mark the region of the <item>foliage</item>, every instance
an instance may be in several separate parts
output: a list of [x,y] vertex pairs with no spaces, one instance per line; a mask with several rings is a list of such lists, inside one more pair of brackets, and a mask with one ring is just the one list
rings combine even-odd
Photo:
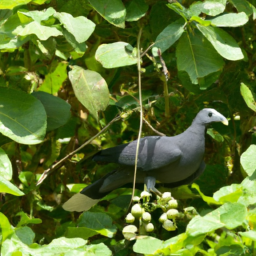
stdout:
[[[0,190],[0,233],[1,255],[158,255],[254,255],[256,236],[256,155],[255,51],[255,36],[256,1],[236,0],[193,1],[123,0],[1,0],[0,5]],[[169,191],[178,202],[178,209],[168,213],[165,202],[153,197],[150,202],[139,198],[137,202],[148,213],[129,220],[127,214],[132,192],[131,184],[110,193],[88,212],[80,214],[65,212],[61,206],[70,196],[115,168],[113,165],[97,165],[89,158],[99,150],[137,139],[139,127],[138,72],[142,74],[143,135],[155,135],[158,130],[169,136],[179,134],[187,128],[199,110],[205,107],[213,107],[231,120],[228,128],[216,123],[207,130],[205,160],[207,164],[205,172],[193,185],[170,189],[166,186],[159,188],[162,192]],[[122,121],[114,120],[110,127],[74,154],[72,152],[98,133],[118,114]],[[125,225],[125,221],[141,221],[142,230]],[[169,218],[164,226],[159,220],[164,211]],[[178,211],[181,218],[174,219],[169,216]],[[135,194],[139,195],[143,187],[138,185]],[[141,71],[137,69],[138,57],[141,64]],[[55,166],[55,164],[66,156],[66,160]],[[142,33],[141,40],[137,43],[140,30]],[[161,206],[150,209],[152,205]],[[37,186],[39,178],[42,183]]]

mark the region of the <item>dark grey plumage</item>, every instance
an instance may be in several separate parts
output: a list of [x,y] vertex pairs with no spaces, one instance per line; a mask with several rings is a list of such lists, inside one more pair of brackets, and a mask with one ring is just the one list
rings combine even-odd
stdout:
[[[140,145],[138,159],[138,168],[136,182],[146,184],[148,190],[155,191],[155,182],[157,181],[170,184],[170,187],[176,187],[182,185],[192,183],[204,171],[205,165],[203,159],[205,148],[205,132],[207,125],[213,122],[222,122],[227,126],[228,122],[226,118],[214,109],[206,108],[199,112],[189,128],[179,135],[171,137],[151,136],[145,137],[140,140]],[[93,160],[97,162],[110,163],[118,163],[122,168],[113,171],[94,183],[86,187],[79,193],[75,195],[64,204],[63,208],[68,211],[85,211],[89,209],[107,194],[113,190],[133,181],[135,156],[137,140],[130,143],[121,145],[100,151],[94,156]]]

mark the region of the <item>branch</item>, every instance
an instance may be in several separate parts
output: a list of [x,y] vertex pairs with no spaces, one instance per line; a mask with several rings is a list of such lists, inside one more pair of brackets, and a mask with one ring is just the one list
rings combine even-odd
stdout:
[[152,132],[153,131],[157,134],[161,136],[166,136],[166,135],[158,131],[152,126],[151,125],[143,116],[143,120],[150,128],[151,130],[152,128]]
[[61,163],[62,163],[66,160],[71,157],[80,150],[84,147],[89,144],[96,138],[101,134],[107,130],[111,124],[121,119],[121,118],[122,117],[118,116],[113,119],[98,133],[75,150],[67,155],[55,164],[46,170],[44,172],[41,176],[37,183],[37,186],[41,184],[51,173],[59,167]]

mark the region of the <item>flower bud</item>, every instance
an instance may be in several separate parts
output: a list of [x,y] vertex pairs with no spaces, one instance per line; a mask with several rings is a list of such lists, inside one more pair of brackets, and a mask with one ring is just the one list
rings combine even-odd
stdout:
[[167,211],[167,218],[170,219],[174,219],[179,216],[179,214],[178,210],[174,209],[171,209]]
[[145,227],[146,232],[153,232],[154,230],[154,225],[152,223],[148,223]]
[[133,205],[133,206],[131,210],[132,215],[136,218],[140,218],[142,216],[143,210],[140,204],[137,204]]
[[142,197],[140,198],[150,197],[151,195],[149,192],[145,191],[143,191],[140,196]]
[[151,214],[148,212],[144,212],[142,215],[142,217],[143,221],[148,222],[152,221],[151,220]]
[[164,223],[164,221],[168,220],[167,219],[167,215],[168,214],[164,213],[160,216],[159,221],[159,222]]
[[178,203],[177,200],[173,199],[172,199],[168,201],[168,204],[169,208],[174,209],[176,209],[178,207]]
[[126,219],[126,223],[133,223],[135,221],[135,217],[130,213],[126,216],[125,221]]
[[165,230],[169,231],[173,231],[176,230],[176,226],[174,224],[171,220],[168,220],[164,221],[164,222],[162,226]]
[[134,196],[132,200],[134,201],[132,202],[139,202],[140,201],[140,197],[136,196]]
[[167,201],[171,199],[171,193],[169,192],[164,192],[162,195],[162,199],[165,201]]

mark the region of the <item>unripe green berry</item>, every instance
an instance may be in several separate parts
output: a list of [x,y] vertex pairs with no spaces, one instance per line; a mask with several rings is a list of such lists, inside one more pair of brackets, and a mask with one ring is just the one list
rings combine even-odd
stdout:
[[142,216],[143,210],[140,204],[137,204],[133,205],[133,206],[131,210],[132,215],[136,218],[140,218]]
[[173,199],[172,199],[168,201],[168,204],[169,208],[176,209],[178,207],[178,203],[177,200]]
[[148,222],[152,221],[151,220],[151,214],[148,212],[144,212],[142,215],[142,217],[143,221]]
[[135,217],[130,213],[126,216],[125,221],[126,219],[126,223],[133,223],[135,221]]
[[166,222],[165,220],[162,226],[162,227],[168,231],[172,231],[176,230],[176,226],[174,224],[171,220],[166,220]]
[[159,221],[159,222],[164,223],[164,221],[168,220],[167,219],[167,215],[168,214],[164,213],[160,216]]
[[146,232],[153,232],[154,230],[154,225],[151,223],[147,223],[149,224],[146,224],[145,228]]
[[140,201],[140,197],[136,196],[134,196],[132,200],[134,201],[132,202],[139,202]]
[[162,195],[162,199],[165,201],[167,201],[171,199],[171,193],[169,192],[164,192]]
[[167,211],[167,218],[170,219],[174,219],[179,216],[179,214],[178,210],[174,209],[171,209]]
[[145,191],[143,191],[140,196],[142,197],[140,198],[144,198],[152,196],[151,195],[149,192]]

